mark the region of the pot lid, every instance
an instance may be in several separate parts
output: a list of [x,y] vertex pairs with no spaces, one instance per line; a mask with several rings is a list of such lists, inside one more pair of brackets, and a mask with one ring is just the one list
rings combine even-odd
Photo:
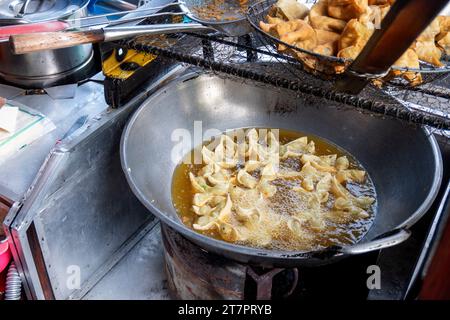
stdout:
[[89,1],[87,0],[0,0],[0,24],[6,25],[7,24],[20,24],[32,22],[39,22],[58,19],[69,16],[87,5]]

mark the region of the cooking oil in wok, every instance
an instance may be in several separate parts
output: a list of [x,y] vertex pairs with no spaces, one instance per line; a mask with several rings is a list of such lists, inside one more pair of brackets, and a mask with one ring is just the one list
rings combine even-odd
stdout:
[[[276,232],[270,242],[250,241],[243,241],[239,240],[229,242],[255,247],[279,250],[297,250],[302,251],[315,250],[335,245],[348,245],[358,242],[368,231],[374,220],[376,212],[376,201],[366,211],[369,216],[349,222],[326,221],[326,227],[319,230],[309,229],[303,230],[305,237],[293,238],[286,232]],[[198,174],[206,164],[191,164],[184,160],[175,169],[172,182],[172,200],[175,208],[179,215],[182,222],[191,229],[199,217],[193,210],[193,199],[196,192],[193,187],[188,173]],[[301,178],[297,177],[286,179],[276,179],[270,182],[278,189],[270,199],[269,207],[275,212],[279,213],[281,219],[289,217],[295,209],[301,208],[301,200],[293,189],[296,186],[301,185]],[[301,137],[307,137],[308,141],[314,140],[316,156],[336,154],[338,158],[345,155],[349,161],[349,169],[364,170],[363,166],[350,154],[341,148],[319,137],[300,132],[280,129],[278,135],[280,145],[284,145]],[[345,186],[352,196],[359,197],[364,196],[376,199],[376,194],[374,185],[368,173],[366,173],[366,180],[362,183],[347,182]],[[283,170],[300,171],[302,167],[299,157],[289,157],[285,159],[280,159],[279,168]],[[196,231],[210,237],[227,241],[217,229]],[[323,207],[332,207],[335,200],[334,196],[330,194],[328,200]],[[194,148],[184,159],[194,159],[194,152],[200,148]],[[256,170],[250,174],[256,179],[260,179],[260,171]],[[236,170],[243,167],[243,163],[237,163]],[[208,146],[210,141],[203,143]]]

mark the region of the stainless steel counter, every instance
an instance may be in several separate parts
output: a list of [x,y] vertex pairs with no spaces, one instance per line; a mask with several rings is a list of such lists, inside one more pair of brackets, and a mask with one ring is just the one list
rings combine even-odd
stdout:
[[[19,201],[31,185],[46,157],[54,146],[57,140],[63,137],[79,117],[86,115],[91,119],[95,119],[98,114],[105,111],[108,107],[104,100],[103,89],[103,84],[91,81],[82,85],[77,88],[75,97],[71,99],[54,99],[46,94],[34,94],[26,95],[24,90],[10,88],[6,86],[0,85],[0,96],[19,102],[43,114],[51,120],[56,127],[56,129],[24,148],[0,166],[0,193],[14,201]],[[96,78],[103,78],[99,74]]]
[[141,235],[137,242],[130,250],[127,255],[90,290],[83,298],[87,300],[151,300],[156,299],[163,300],[170,299],[166,278],[164,271],[163,250],[161,242],[161,237],[160,226],[159,223]]
[[[117,263],[123,259],[143,236],[155,226],[156,222],[151,214],[140,203],[132,193],[127,184],[120,165],[119,145],[122,130],[130,114],[155,90],[183,70],[176,68],[134,93],[134,98],[126,105],[118,109],[109,109],[104,100],[102,86],[96,83],[87,83],[77,88],[76,95],[74,99],[54,100],[46,95],[20,96],[14,99],[43,113],[55,123],[57,129],[19,152],[7,167],[1,166],[0,183],[5,193],[15,201],[4,222],[6,233],[10,240],[13,256],[19,269],[27,296],[31,299],[82,299],[97,283],[106,278]],[[55,144],[72,126],[79,117],[88,114],[89,120],[85,125],[55,146]],[[79,286],[68,285],[71,267],[79,270]],[[157,266],[151,273],[160,278],[162,268]],[[26,171],[17,171],[24,167]]]

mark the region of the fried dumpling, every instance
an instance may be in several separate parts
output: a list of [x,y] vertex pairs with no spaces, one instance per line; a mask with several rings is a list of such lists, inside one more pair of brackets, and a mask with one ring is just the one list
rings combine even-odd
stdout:
[[[420,66],[419,57],[415,51],[409,48],[395,63],[394,66],[406,68],[418,69]],[[406,80],[412,85],[417,85],[422,83],[422,77],[420,73],[411,71],[404,71],[393,69],[389,72],[394,76],[402,76]]]
[[231,200],[230,196],[228,193],[227,199],[223,208],[222,207],[218,216],[218,220],[225,223],[231,223],[232,221],[232,210],[233,204]]
[[335,204],[339,204],[339,201],[342,200],[343,208],[341,209],[334,208],[334,209],[328,212],[326,216],[328,220],[330,220],[336,223],[348,223],[362,218],[366,218],[370,215],[363,209],[353,205],[347,200],[340,198],[336,200]]
[[337,172],[336,177],[337,181],[340,183],[351,181],[353,181],[359,183],[363,183],[365,180],[366,176],[366,172],[362,170],[359,170],[353,169],[351,170],[342,170]]
[[437,19],[439,23],[440,31],[438,35],[437,35],[435,39],[439,47],[445,54],[449,55],[450,53],[450,16],[439,16]]
[[314,4],[310,11],[308,18],[311,25],[314,29],[325,30],[331,31],[339,33],[345,28],[346,21],[339,19],[333,18],[328,16],[328,0],[320,0],[315,4]]
[[325,172],[329,172],[334,173],[336,172],[336,168],[334,167],[334,163],[336,159],[336,155],[333,155],[329,157],[319,157],[314,155],[310,155],[304,154],[306,155],[302,155],[301,160],[302,163],[305,164],[309,162],[314,168],[320,171]]
[[206,190],[208,186],[204,177],[201,176],[197,177],[195,177],[190,171],[189,176],[192,186],[196,192],[200,192],[201,193],[206,192]]
[[313,181],[319,180],[321,176],[318,170],[311,165],[311,161],[310,163],[309,161],[304,163],[300,172],[301,173],[299,173],[302,178],[305,179],[309,178],[314,179]]
[[260,173],[262,179],[269,181],[275,180],[277,175],[277,169],[272,163],[268,163],[267,165],[263,167]]
[[[360,53],[373,33],[373,30],[369,28],[362,23],[355,19],[351,19],[347,24],[338,42],[338,52],[337,56],[341,58],[350,59],[355,59]],[[336,73],[341,73],[345,67],[342,66],[336,66]]]
[[202,152],[202,158],[204,163],[214,165],[212,164],[216,164],[215,157],[215,153],[207,148],[208,147],[204,146],[202,148],[201,154]]
[[337,54],[338,43],[339,37],[340,39],[340,34],[335,32],[325,30],[321,30],[317,29],[318,30],[315,30],[317,35],[318,43],[317,47],[313,49],[313,52],[329,56],[333,56]]
[[446,34],[437,41],[438,45],[446,55],[450,55],[450,32],[447,32]]
[[[339,50],[338,56],[342,56],[341,51],[350,48],[354,47],[358,49],[358,55],[374,31],[369,29],[356,19],[351,19],[347,24],[341,35],[341,37],[339,40],[338,50]],[[353,56],[352,59],[356,58],[356,56]]]
[[242,240],[237,230],[237,228],[230,224],[226,223],[221,223],[219,224],[218,225],[218,230],[223,240],[224,240],[228,242],[235,242],[241,240]]
[[260,198],[260,194],[258,190],[256,189],[245,189],[241,187],[237,186],[234,186],[230,191],[230,195],[232,200],[235,205],[242,207],[247,207],[245,208],[252,207]]
[[390,9],[390,5],[382,6],[374,5],[370,5],[369,4],[367,12],[362,15],[358,18],[358,20],[370,29],[377,29],[381,27],[381,22],[384,18]]
[[226,184],[230,177],[229,173],[225,170],[223,169],[215,173],[211,174],[207,176],[207,179],[210,184],[215,186],[216,185]]
[[414,50],[418,56],[420,60],[430,63],[435,66],[439,67],[443,67],[443,63],[441,61],[442,51],[435,45],[434,41],[416,41],[414,45]]
[[[287,143],[281,144],[276,131],[250,129],[243,135],[234,137],[222,136],[211,144],[202,148],[202,156],[204,164],[198,171],[193,171],[188,174],[193,193],[191,211],[192,215],[183,223],[191,223],[194,230],[219,237],[227,242],[265,247],[274,243],[278,246],[295,242],[295,247],[299,250],[311,248],[318,239],[315,233],[319,234],[329,225],[327,221],[342,223],[367,217],[374,200],[369,197],[355,197],[348,188],[347,183],[362,183],[366,176],[365,171],[350,167],[350,163],[346,156],[339,157],[335,154],[316,155],[316,145],[307,137],[300,137]],[[238,158],[240,162],[233,167],[227,167],[222,164],[228,160]],[[333,33],[325,36],[334,37]]]
[[275,134],[271,131],[269,131],[265,137],[265,142],[267,146],[267,152],[270,153],[278,153],[279,151],[280,144],[278,135]]
[[264,166],[264,162],[255,160],[250,160],[245,163],[244,170],[248,172],[252,172],[258,170],[263,166]]
[[201,207],[195,206],[195,205],[191,208],[193,208],[194,213],[200,216],[207,216],[211,215],[211,213],[216,209],[209,206],[210,205],[205,205]]
[[308,15],[309,11],[308,7],[296,0],[278,0],[271,9],[269,13],[271,16],[281,18],[279,19],[287,20],[304,19]]
[[[294,46],[301,49],[310,50],[314,49],[317,45],[317,36],[315,31],[309,24],[302,20],[294,20],[283,24],[279,24],[275,27],[281,41]],[[279,50],[284,50],[283,45]]]
[[362,217],[367,217],[367,212],[365,212],[364,207],[367,208],[367,206],[373,203],[374,199],[367,197],[361,197],[359,201],[358,202],[358,198],[357,198],[353,201],[349,199],[341,198],[337,198],[335,202],[334,207],[335,209],[344,211],[348,211],[353,214],[362,215]]
[[218,184],[212,187],[207,187],[207,192],[215,196],[222,196],[227,194],[231,182],[227,181]]
[[256,207],[246,208],[241,207],[237,206],[236,209],[236,217],[239,221],[244,222],[258,222],[260,219],[260,213],[258,209]]
[[450,16],[438,16],[437,19],[439,24],[440,32],[441,33],[445,33],[450,31]]
[[436,36],[441,32],[440,23],[439,19],[435,19],[422,33],[416,40],[412,47],[417,54],[420,60],[427,62],[439,67],[443,66],[441,59],[442,52],[436,47],[435,40]]
[[275,195],[277,191],[277,190],[276,186],[272,185],[269,180],[262,179],[258,184],[257,188],[265,198],[269,198]]
[[292,233],[298,237],[303,238],[309,233],[304,231],[308,226],[312,229],[319,231],[323,229],[325,225],[321,219],[315,219],[315,217],[308,213],[304,213],[302,212],[295,216],[290,217],[287,221],[287,227]]
[[348,21],[352,19],[357,19],[368,11],[368,0],[328,0],[328,6],[327,11],[329,16],[338,19]]
[[334,210],[330,212],[330,218],[336,220],[343,219],[339,222],[343,222],[355,220],[359,218],[364,218],[368,217],[368,213],[365,211],[374,203],[375,199],[365,196],[357,197],[353,196],[350,192],[341,185],[334,176],[331,181],[331,186],[330,190],[336,198],[334,205]]
[[290,157],[296,157],[300,156],[304,154],[311,154],[315,153],[315,145],[313,141],[308,142],[308,141],[307,137],[301,137],[286,144],[280,147],[280,157],[283,159]]
[[328,199],[328,195],[331,188],[332,175],[329,173],[327,173],[319,180],[316,186],[316,190],[319,196],[321,204],[327,201]]
[[331,42],[337,42],[340,38],[340,34],[336,32],[325,30],[316,29],[317,40],[317,44],[320,45],[325,44]]
[[211,200],[214,195],[207,193],[196,193],[194,196],[193,200],[193,204],[196,206],[201,207],[208,203]]
[[[331,56],[335,54],[337,50],[337,43],[335,42],[330,42],[325,44],[319,45],[315,48],[314,48],[313,52],[319,54],[327,56]],[[316,69],[318,68],[316,68],[317,64],[315,63],[314,63],[314,67],[311,68]]]
[[208,177],[213,174],[217,173],[223,169],[213,161],[213,158],[212,161],[208,164],[203,167],[199,172],[199,176]]
[[254,177],[244,170],[239,170],[239,171],[237,175],[237,180],[240,184],[241,185],[246,187],[250,189],[254,189],[258,183],[258,180]]
[[337,158],[335,164],[336,168],[338,171],[348,169],[350,163],[347,157],[346,156],[342,156]]

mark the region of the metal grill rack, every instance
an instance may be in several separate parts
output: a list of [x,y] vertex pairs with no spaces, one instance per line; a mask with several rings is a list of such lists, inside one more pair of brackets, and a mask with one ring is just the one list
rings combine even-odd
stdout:
[[[300,48],[282,41],[262,30],[259,25],[259,21],[265,21],[270,9],[278,0],[257,0],[249,8],[247,17],[249,22],[253,27],[258,38],[264,46],[270,50],[270,48],[275,48],[281,45],[289,49],[281,55],[287,56],[292,55],[299,55],[303,61],[294,60],[290,60],[289,67],[295,69],[300,66],[304,66],[311,72],[318,76],[328,78],[332,76],[340,78],[340,74],[336,75],[336,70],[340,69],[342,73],[351,63],[351,59],[342,58],[320,54]],[[441,59],[442,67],[438,67],[434,66],[429,63],[421,61],[418,68],[410,68],[393,66],[392,69],[399,72],[420,75],[422,84],[431,83],[446,78],[450,71],[450,57],[443,52]],[[399,87],[413,88],[412,84],[398,76],[391,79],[382,79],[383,82]],[[316,0],[304,0],[303,2],[310,7],[318,1]]]
[[[406,87],[396,83],[388,83],[381,89],[374,86],[368,86],[357,96],[339,92],[334,89],[335,77],[318,77],[304,70],[301,64],[291,57],[277,53],[275,49],[262,41],[260,36],[256,32],[245,36],[234,38],[224,37],[219,34],[176,34],[160,36],[147,36],[125,41],[116,42],[115,45],[145,53],[156,55],[199,67],[205,72],[213,73],[220,77],[227,77],[238,78],[244,81],[251,81],[259,85],[267,85],[291,90],[302,102],[311,99],[325,99],[329,105],[339,108],[355,108],[372,116],[393,117],[417,125],[424,125],[441,130],[450,130],[450,91],[446,76],[436,77],[432,81],[417,87]],[[171,22],[161,18],[144,21],[145,24]],[[296,68],[292,68],[292,64],[296,64]]]

